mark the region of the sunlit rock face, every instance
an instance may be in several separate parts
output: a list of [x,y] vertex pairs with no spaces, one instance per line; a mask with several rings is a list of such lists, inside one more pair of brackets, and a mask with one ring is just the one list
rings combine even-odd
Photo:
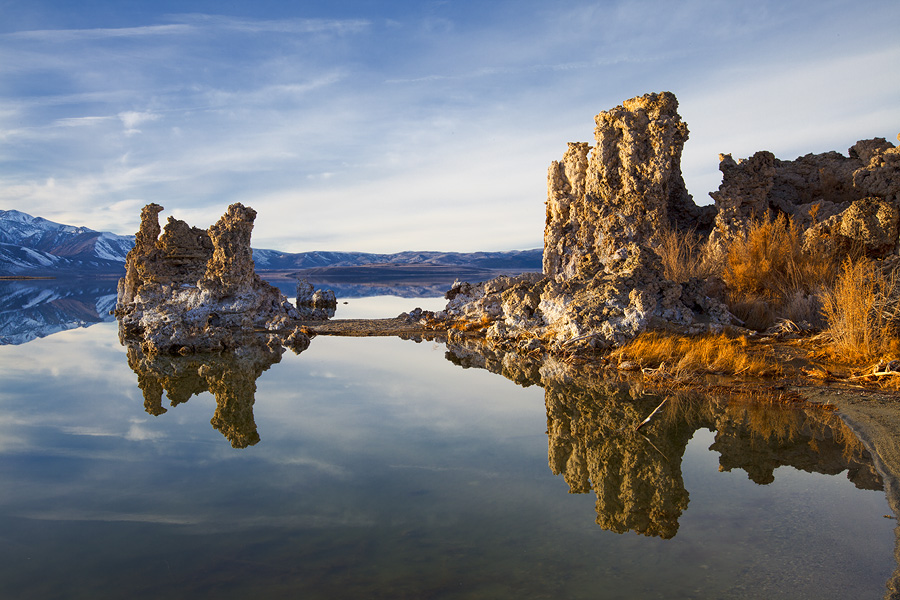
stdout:
[[162,398],[164,392],[172,408],[186,402],[195,395],[209,391],[216,399],[216,409],[210,424],[227,439],[234,448],[244,448],[258,443],[260,439],[253,415],[257,378],[272,365],[280,361],[283,350],[280,344],[268,345],[259,343],[244,345],[232,352],[194,356],[173,356],[154,353],[146,354],[138,344],[127,344],[128,364],[137,375],[138,385],[144,395],[144,405],[147,413],[156,416],[166,413]]
[[542,277],[499,278],[476,286],[461,283],[449,292],[444,318],[490,322],[487,337],[497,343],[527,347],[537,337],[554,349],[576,350],[580,347],[607,347],[623,343],[650,327],[680,327],[690,332],[721,328],[733,319],[722,303],[708,296],[703,281],[673,282],[663,278],[661,263],[654,249],[662,232],[669,230],[709,231],[713,218],[712,207],[697,207],[686,190],[680,168],[682,148],[688,136],[688,128],[677,113],[678,101],[672,93],[666,92],[634,98],[613,109],[597,114],[594,148],[585,143],[570,143],[561,161],[551,163],[549,173]]
[[717,210],[715,226],[710,241],[721,246],[747,230],[753,220],[760,220],[783,214],[790,216],[805,233],[805,248],[811,252],[845,252],[852,247],[874,257],[883,257],[898,251],[898,222],[900,215],[900,150],[882,137],[860,141],[850,148],[847,156],[834,152],[801,156],[795,160],[779,160],[770,152],[761,150],[748,159],[735,161],[730,155],[719,156],[723,180],[718,190],[711,193]]
[[151,204],[143,209],[140,229],[137,233],[135,247],[126,258],[126,275],[119,284],[116,312],[119,322],[121,339],[140,340],[147,352],[189,353],[225,350],[240,345],[240,335],[256,330],[282,330],[301,315],[279,290],[259,278],[255,272],[250,241],[255,211],[240,204],[231,205],[225,215],[206,232],[170,217],[162,233],[158,221],[159,205]]
[[558,281],[592,277],[600,270],[610,271],[607,262],[630,244],[654,246],[660,232],[673,228],[693,228],[704,231],[709,229],[712,219],[711,207],[698,208],[684,185],[680,166],[682,149],[688,137],[688,128],[677,112],[678,102],[673,93],[663,92],[634,98],[613,109],[599,113],[595,118],[595,144],[592,149],[585,143],[570,143],[561,161],[552,163],[548,172],[547,215],[544,238],[544,273]]

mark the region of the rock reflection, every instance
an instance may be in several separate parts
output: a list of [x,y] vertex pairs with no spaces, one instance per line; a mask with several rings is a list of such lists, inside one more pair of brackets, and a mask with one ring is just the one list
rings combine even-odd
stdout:
[[641,430],[634,429],[661,403],[662,397],[644,392],[638,384],[608,380],[591,368],[580,368],[552,360],[544,361],[496,351],[475,343],[448,343],[447,359],[461,366],[484,368],[524,385],[538,384],[545,388],[549,466],[553,473],[564,477],[572,493],[595,493],[598,524],[604,529],[620,533],[630,531],[666,539],[676,536],[679,519],[690,499],[682,477],[681,463],[686,447],[696,431],[704,428],[717,432],[711,449],[719,452],[720,471],[744,470],[752,481],[764,485],[773,482],[775,469],[784,465],[805,471],[835,475],[847,470],[848,477],[859,489],[882,490],[884,486],[868,451],[836,413],[815,406],[797,407],[686,394],[670,396],[664,409]]
[[210,423],[236,448],[245,448],[260,442],[253,413],[257,378],[272,365],[279,362],[284,349],[280,345],[248,344],[233,352],[187,356],[147,354],[136,344],[127,344],[128,365],[138,376],[138,385],[144,395],[144,406],[147,413],[157,416],[167,412],[162,397],[164,392],[172,407],[186,402],[195,395],[208,391],[215,397],[217,407]]

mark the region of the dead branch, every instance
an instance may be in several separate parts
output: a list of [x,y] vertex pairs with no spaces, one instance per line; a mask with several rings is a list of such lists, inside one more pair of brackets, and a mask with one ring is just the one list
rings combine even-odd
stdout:
[[634,428],[635,433],[639,430],[645,425],[660,411],[667,401],[669,397],[666,397],[645,419]]

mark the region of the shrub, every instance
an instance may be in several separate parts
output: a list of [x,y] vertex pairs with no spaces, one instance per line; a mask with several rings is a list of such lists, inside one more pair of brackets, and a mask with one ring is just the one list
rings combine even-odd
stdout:
[[849,258],[844,261],[840,274],[833,287],[824,291],[821,295],[823,303],[823,313],[827,323],[826,332],[831,339],[833,348],[845,358],[869,360],[878,357],[896,343],[898,332],[898,283],[896,270],[884,271],[877,261],[864,258],[853,260]]
[[682,231],[673,228],[669,228],[658,233],[656,251],[662,263],[664,276],[669,280],[681,283],[693,278],[705,279],[713,275],[717,275],[721,268],[717,259],[709,244],[702,243],[700,237],[694,230]]
[[728,248],[722,275],[728,289],[729,308],[751,328],[764,329],[780,318],[811,320],[816,314],[815,297],[820,289],[831,285],[839,267],[832,256],[812,254],[804,251],[801,231],[790,218],[781,215],[772,221],[755,221],[743,236],[736,238]]

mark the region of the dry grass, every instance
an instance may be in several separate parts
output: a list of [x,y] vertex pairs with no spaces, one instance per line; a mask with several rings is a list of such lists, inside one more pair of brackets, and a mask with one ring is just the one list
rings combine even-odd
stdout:
[[661,367],[676,376],[699,372],[703,372],[765,376],[776,375],[779,371],[779,367],[760,353],[752,351],[749,341],[744,336],[730,337],[724,334],[693,337],[666,334],[655,332],[647,332],[612,352],[611,359],[621,361],[628,360],[637,362],[643,366]]
[[492,318],[485,314],[477,319],[471,319],[461,318],[452,323],[449,328],[454,330],[466,332],[478,332],[483,331],[489,327],[493,322]]
[[684,282],[694,278],[705,279],[718,273],[721,269],[719,258],[710,252],[708,244],[702,243],[699,236],[693,231],[681,232],[675,229],[668,229],[661,232],[658,237],[658,243],[655,249],[662,262],[664,276],[669,280],[677,282]]
[[758,221],[752,224],[746,235],[733,241],[729,248],[722,276],[732,295],[737,298],[763,298],[781,305],[798,292],[812,293],[834,280],[838,266],[832,257],[815,255],[803,252],[802,233],[792,220],[781,215],[773,221]]
[[826,334],[830,337],[834,351],[847,360],[874,360],[895,349],[898,343],[898,297],[899,291],[896,270],[885,274],[876,261],[863,258],[854,261],[848,258],[844,263],[834,286],[822,292],[823,312],[827,323]]
[[821,326],[819,292],[832,284],[839,270],[839,264],[833,256],[812,254],[803,251],[802,233],[791,219],[781,215],[773,221],[755,221],[744,236],[734,240],[728,249],[722,275],[728,290],[728,304],[733,313],[750,327],[756,329],[765,329],[781,317],[797,322],[804,321]]

